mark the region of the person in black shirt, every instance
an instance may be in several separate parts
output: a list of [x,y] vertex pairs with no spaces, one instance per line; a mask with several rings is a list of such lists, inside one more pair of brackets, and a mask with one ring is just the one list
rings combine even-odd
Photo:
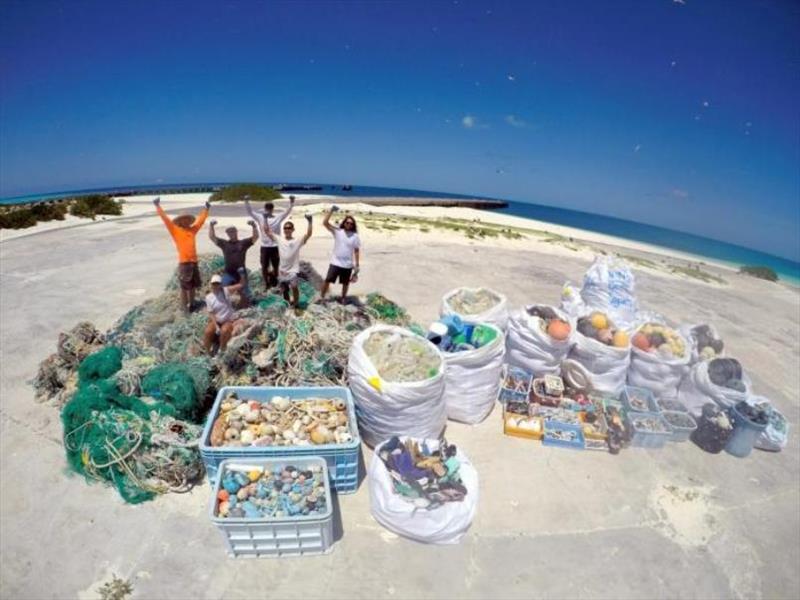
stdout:
[[[218,238],[215,232],[216,220],[211,220],[209,227],[209,236],[212,242],[222,250],[225,264],[222,276],[222,287],[240,283],[242,272],[246,272],[246,255],[248,250],[260,237],[254,220],[250,220],[246,223],[252,227],[252,237],[239,240],[237,228],[233,227],[226,228],[227,240]],[[249,296],[249,290],[247,284],[242,290],[242,301],[247,304]]]

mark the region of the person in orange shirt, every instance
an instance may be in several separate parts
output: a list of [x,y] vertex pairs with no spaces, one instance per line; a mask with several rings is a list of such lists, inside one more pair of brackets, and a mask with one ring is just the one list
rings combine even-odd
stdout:
[[196,218],[187,214],[182,214],[171,220],[160,205],[160,197],[156,197],[153,201],[157,211],[174,241],[178,254],[178,276],[180,287],[180,296],[181,306],[184,312],[190,312],[194,304],[196,291],[202,284],[198,264],[195,239],[197,234],[202,227],[209,213],[210,203],[206,200],[205,207]]

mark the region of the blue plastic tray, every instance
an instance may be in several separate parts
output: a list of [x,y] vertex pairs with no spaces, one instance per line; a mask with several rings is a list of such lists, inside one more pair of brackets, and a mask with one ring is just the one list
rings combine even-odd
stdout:
[[[207,417],[199,448],[210,482],[214,484],[220,463],[225,459],[252,458],[288,458],[317,456],[325,459],[330,477],[334,487],[338,493],[351,493],[357,491],[359,480],[360,441],[354,404],[350,391],[342,387],[262,387],[226,386],[219,390],[213,406]],[[210,434],[223,399],[230,391],[234,391],[243,399],[265,401],[276,395],[287,397],[294,401],[299,401],[311,397],[334,398],[343,399],[347,404],[349,426],[353,440],[345,444],[334,444],[299,446],[259,446],[237,447],[215,447],[210,445]]]
[[[581,425],[573,425],[551,420],[546,420],[544,426],[544,434],[542,440],[542,445],[567,448],[579,450],[584,450],[585,442]],[[549,432],[555,429],[574,431],[577,435],[573,441],[569,441],[554,439],[549,436]]]
[[[654,395],[649,389],[626,385],[621,395],[621,400],[626,410],[634,412],[661,412],[656,403]],[[643,407],[631,404],[631,397],[633,395],[644,400],[647,407]]]
[[[671,440],[673,436],[673,429],[660,413],[652,412],[641,412],[629,411],[626,416],[628,425],[633,433],[631,440],[631,446],[659,449],[664,447],[667,441]],[[656,432],[645,430],[638,430],[633,421],[640,418],[651,418],[661,422],[666,427],[666,431],[662,432]]]

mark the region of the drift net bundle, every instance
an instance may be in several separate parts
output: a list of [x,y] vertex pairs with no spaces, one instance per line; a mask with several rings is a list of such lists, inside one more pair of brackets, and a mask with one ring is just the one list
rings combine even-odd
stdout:
[[[112,483],[128,503],[142,502],[162,493],[187,490],[203,476],[202,461],[197,448],[205,414],[219,387],[241,385],[272,386],[347,386],[347,360],[353,337],[376,322],[408,326],[409,319],[405,310],[379,294],[369,294],[363,303],[316,302],[321,279],[308,263],[301,263],[300,310],[292,310],[281,296],[264,292],[260,273],[248,278],[254,296],[251,307],[237,311],[233,334],[225,350],[212,359],[203,351],[203,335],[209,316],[203,311],[183,315],[178,305],[176,275],[171,278],[164,293],[128,311],[106,334],[102,334],[90,323],[82,323],[59,338],[58,351],[43,361],[33,383],[39,401],[50,400],[62,409],[65,447],[70,468],[90,479]],[[201,256],[199,266],[204,282],[223,267],[221,256]]]

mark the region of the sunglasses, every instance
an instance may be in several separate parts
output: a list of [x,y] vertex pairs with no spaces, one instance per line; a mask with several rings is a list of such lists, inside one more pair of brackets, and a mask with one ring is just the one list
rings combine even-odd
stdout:
[[292,230],[295,228],[292,226],[286,226],[283,229],[285,230],[283,231]]

